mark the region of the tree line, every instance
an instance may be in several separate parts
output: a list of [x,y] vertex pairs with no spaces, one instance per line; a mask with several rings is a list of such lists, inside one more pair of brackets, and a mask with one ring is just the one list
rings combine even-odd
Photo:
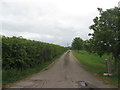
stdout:
[[2,36],[2,67],[4,70],[15,69],[19,69],[21,70],[34,67],[34,66],[39,65],[43,63],[51,60],[57,56],[61,54],[67,50],[67,48],[57,45],[45,43],[39,41],[29,40],[25,39],[21,37],[17,37],[13,36],[14,37],[8,37]]
[[93,20],[94,24],[89,27],[92,31],[93,29],[93,33],[91,33],[88,35],[92,37],[88,40],[83,40],[79,37],[77,37],[73,40],[72,45],[72,49],[78,50],[82,50],[83,49],[93,53],[96,53],[101,56],[106,53],[109,54],[111,54],[113,59],[114,59],[116,63],[120,62],[120,8],[116,7],[103,11],[102,8],[98,8],[99,14],[99,16],[95,17]]

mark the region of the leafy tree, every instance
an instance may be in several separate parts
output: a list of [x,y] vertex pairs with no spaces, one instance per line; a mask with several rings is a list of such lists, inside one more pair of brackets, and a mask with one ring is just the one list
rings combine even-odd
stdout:
[[77,37],[73,40],[72,45],[72,49],[77,50],[82,50],[83,48],[83,40],[79,37]]
[[93,51],[97,52],[98,54],[102,56],[105,53],[113,54],[112,55],[115,59],[116,62],[120,61],[120,8],[115,7],[115,8],[108,9],[105,11],[104,11],[100,8],[98,8],[99,14],[100,16],[94,18],[93,20],[94,24],[90,26],[90,30],[91,29],[95,32],[91,34],[88,34],[92,36],[91,40],[92,38],[92,43],[93,43],[92,47]]
[[92,53],[93,51],[92,46],[93,48],[93,39],[88,39],[90,40],[85,40],[83,44],[84,50],[88,51],[88,52]]

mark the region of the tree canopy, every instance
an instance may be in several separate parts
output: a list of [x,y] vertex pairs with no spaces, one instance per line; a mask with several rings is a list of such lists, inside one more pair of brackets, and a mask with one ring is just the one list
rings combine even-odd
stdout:
[[83,40],[79,37],[77,37],[73,40],[72,45],[72,49],[76,50],[80,50],[83,49]]
[[97,52],[100,55],[104,55],[102,54],[107,53],[112,54],[116,61],[120,61],[120,8],[115,7],[115,8],[108,9],[105,11],[104,11],[100,8],[98,8],[99,14],[99,16],[94,18],[93,20],[94,24],[90,26],[90,30],[91,29],[95,32],[91,34],[88,34],[92,36],[91,40],[92,38],[92,44],[93,42],[92,46],[93,51]]

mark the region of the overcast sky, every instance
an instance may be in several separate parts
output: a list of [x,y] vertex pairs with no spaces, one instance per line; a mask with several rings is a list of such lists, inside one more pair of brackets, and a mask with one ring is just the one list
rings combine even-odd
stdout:
[[97,10],[98,7],[103,8],[103,10],[107,9],[112,8],[119,5],[118,4],[119,0],[0,0],[0,22],[2,26],[2,30],[0,33],[6,36],[21,36],[28,39],[36,40],[44,42],[52,43],[61,45],[63,46],[70,45],[73,39],[74,38],[79,36],[80,37],[85,40],[91,38],[87,35],[92,31],[90,29],[89,31],[89,26],[93,23],[92,21],[94,17],[98,16],[99,12]]

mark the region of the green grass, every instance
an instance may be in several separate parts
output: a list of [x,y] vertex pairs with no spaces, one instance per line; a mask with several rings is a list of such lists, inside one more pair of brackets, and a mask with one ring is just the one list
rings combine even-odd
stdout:
[[89,53],[85,51],[73,51],[73,54],[84,68],[93,74],[102,79],[114,85],[118,86],[118,73],[114,72],[112,76],[103,76],[103,74],[105,71],[105,60],[108,56],[109,55],[105,55],[101,57],[97,56],[99,55]]
[[38,65],[33,68],[26,69],[21,71],[21,70],[14,69],[10,70],[2,70],[2,83],[3,87],[7,84],[12,83],[25,78],[32,74],[36,73],[42,70],[46,67],[51,64],[56,60],[57,60],[58,57],[61,57],[60,56],[55,57],[53,60],[46,62],[42,63],[44,64]]

